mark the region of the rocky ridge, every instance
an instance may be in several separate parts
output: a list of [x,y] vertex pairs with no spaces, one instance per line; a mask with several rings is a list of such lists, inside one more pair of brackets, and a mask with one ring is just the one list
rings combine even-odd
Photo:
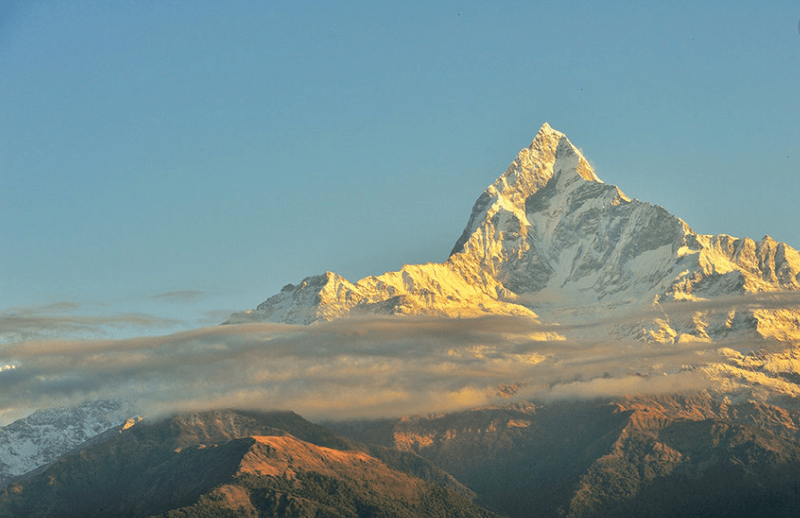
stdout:
[[420,416],[390,420],[329,423],[338,433],[417,454],[441,466],[477,493],[477,503],[509,517],[701,516],[705,517],[756,516],[793,516],[800,487],[800,449],[798,445],[800,413],[757,402],[734,403],[701,393],[693,394],[536,404],[532,403],[483,408],[449,414]]

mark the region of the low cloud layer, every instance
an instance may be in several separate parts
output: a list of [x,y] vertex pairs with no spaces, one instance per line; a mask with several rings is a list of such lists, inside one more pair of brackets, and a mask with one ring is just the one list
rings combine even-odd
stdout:
[[[289,409],[311,418],[376,417],[451,410],[509,401],[503,397],[553,399],[698,390],[710,386],[708,378],[684,367],[720,361],[719,346],[745,351],[770,344],[748,340],[713,344],[697,342],[666,345],[608,339],[604,330],[610,325],[633,322],[643,316],[628,314],[573,325],[546,325],[527,318],[496,316],[472,319],[447,319],[416,317],[378,317],[343,320],[309,326],[260,323],[208,327],[179,333],[117,340],[25,340],[0,346],[0,415],[5,419],[38,408],[79,403],[88,399],[119,398],[132,401],[144,415],[221,407]],[[151,317],[132,315],[56,318],[47,313],[61,313],[62,307],[27,313],[21,311],[2,314],[2,324],[18,337],[41,336],[44,331],[102,325],[159,324]],[[669,314],[738,309],[783,308],[800,302],[798,295],[769,294],[703,302],[686,302],[669,306]],[[543,332],[556,331],[570,337],[570,330],[593,328],[600,339],[540,341]],[[43,321],[47,323],[43,332],[37,328]]]
[[[660,303],[633,308],[622,306],[616,310],[599,305],[589,308],[578,306],[555,311],[557,323],[542,330],[565,333],[586,330],[594,334],[598,329],[641,324],[651,322],[655,319],[663,319],[673,322],[690,319],[699,313],[707,315],[724,316],[730,312],[750,312],[758,310],[774,310],[789,309],[800,312],[800,291],[785,291],[781,292],[764,292],[716,297],[711,299],[683,300],[679,301],[664,300]],[[535,297],[531,295],[521,296],[521,301],[527,303],[536,311]]]
[[312,418],[338,418],[397,415],[451,410],[499,402],[498,386],[514,386],[519,396],[538,398],[604,396],[613,394],[694,388],[705,382],[691,377],[662,379],[663,373],[675,373],[683,364],[704,361],[700,354],[709,354],[709,344],[670,346],[594,341],[539,341],[529,338],[541,329],[535,322],[523,318],[489,317],[465,320],[410,318],[385,318],[327,323],[308,327],[273,324],[253,324],[211,327],[159,337],[145,337],[122,340],[67,341],[30,341],[5,347],[0,362],[0,410],[32,409],[112,397],[130,400],[146,415],[219,407],[290,409]]

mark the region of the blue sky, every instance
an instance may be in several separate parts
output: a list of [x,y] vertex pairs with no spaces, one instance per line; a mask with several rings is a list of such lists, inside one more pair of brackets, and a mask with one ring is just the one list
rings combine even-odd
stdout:
[[101,329],[113,336],[167,332],[218,323],[231,311],[253,308],[288,283],[331,269],[353,281],[412,263],[443,261],[466,224],[473,202],[547,121],[582,149],[603,181],[618,185],[628,195],[663,206],[700,232],[760,238],[765,234],[800,248],[800,34],[797,2],[602,2],[305,2],[118,1],[4,2],[0,7],[0,314],[29,322],[30,338],[38,325],[51,336],[90,335]]

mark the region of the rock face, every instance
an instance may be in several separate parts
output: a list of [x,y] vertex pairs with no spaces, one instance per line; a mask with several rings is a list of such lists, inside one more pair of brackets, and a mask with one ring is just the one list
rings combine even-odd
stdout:
[[800,339],[800,314],[797,310],[701,311],[688,317],[682,311],[671,317],[668,306],[671,302],[711,300],[726,296],[797,290],[800,286],[800,254],[789,246],[766,237],[759,241],[722,235],[700,235],[663,208],[628,198],[619,188],[601,182],[579,150],[561,133],[544,124],[530,146],[521,151],[509,167],[476,201],[465,229],[445,263],[404,266],[402,270],[362,279],[354,284],[331,272],[304,279],[298,286],[289,285],[253,310],[232,315],[227,323],[262,321],[308,324],[366,313],[471,317],[487,314],[521,315],[559,324],[571,324],[600,316],[655,310],[659,316],[606,330],[613,335],[653,342],[708,341],[733,333],[790,340]]
[[[273,413],[218,411],[171,418],[153,425],[139,424],[120,432],[107,441],[87,447],[50,467],[45,473],[8,485],[0,495],[0,516],[59,516],[63,517],[154,516],[322,516],[339,517],[362,516],[429,516],[490,517],[495,515],[472,504],[466,496],[427,481],[444,482],[468,495],[469,491],[425,460],[411,454],[372,447],[361,447],[289,412]],[[375,451],[383,451],[387,461],[376,459]]]

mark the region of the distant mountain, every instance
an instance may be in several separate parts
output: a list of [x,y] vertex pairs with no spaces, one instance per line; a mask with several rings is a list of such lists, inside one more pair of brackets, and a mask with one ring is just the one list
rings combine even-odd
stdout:
[[[714,300],[724,296],[796,290],[800,287],[800,254],[792,248],[767,236],[759,241],[725,235],[701,235],[662,208],[627,197],[619,188],[601,182],[579,150],[564,135],[544,124],[530,146],[521,151],[509,167],[476,201],[465,229],[445,263],[404,266],[402,270],[365,278],[353,283],[330,271],[289,285],[251,311],[233,314],[226,323],[261,321],[307,324],[367,313],[471,317],[489,314],[522,315],[558,324],[572,324],[590,319],[646,311],[639,321],[607,329],[610,335],[653,342],[710,341],[733,334],[791,340],[800,339],[800,312],[769,308],[729,312],[717,308],[686,316],[682,311],[671,317],[669,302]],[[554,332],[541,338],[555,338]]]
[[86,442],[110,429],[124,426],[127,420],[133,417],[131,411],[120,401],[96,401],[73,407],[56,408],[37,411],[25,418],[16,421],[0,429],[0,487],[5,486],[8,482],[41,466],[54,462]]
[[[217,411],[170,418],[155,424],[138,424],[61,460],[39,475],[8,485],[0,495],[0,517],[62,517],[165,516],[198,517],[212,516],[341,517],[376,516],[415,517],[419,516],[478,517],[490,518],[495,515],[472,504],[465,495],[470,492],[427,461],[412,454],[380,448],[361,447],[289,412],[278,413]],[[462,495],[419,477],[462,489]],[[377,459],[374,452],[384,451],[387,461]]]

